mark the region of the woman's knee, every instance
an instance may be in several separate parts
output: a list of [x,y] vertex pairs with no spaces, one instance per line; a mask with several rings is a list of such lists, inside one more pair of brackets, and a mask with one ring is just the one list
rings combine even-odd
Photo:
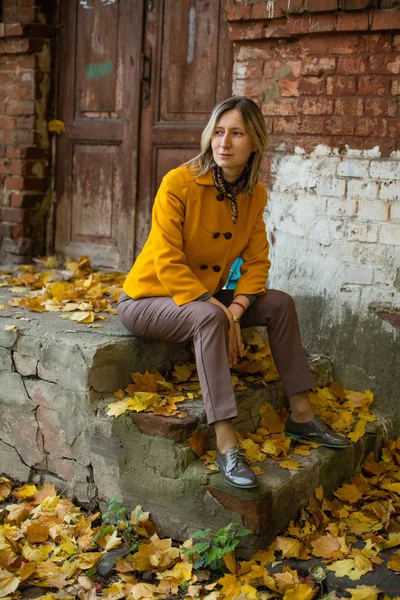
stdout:
[[282,310],[286,312],[290,312],[295,311],[295,303],[292,296],[283,291],[270,289],[266,293],[263,297],[271,310]]
[[206,325],[212,324],[215,328],[223,328],[229,331],[229,321],[224,310],[221,307],[209,302],[199,302],[202,306],[198,308],[198,323],[199,327]]

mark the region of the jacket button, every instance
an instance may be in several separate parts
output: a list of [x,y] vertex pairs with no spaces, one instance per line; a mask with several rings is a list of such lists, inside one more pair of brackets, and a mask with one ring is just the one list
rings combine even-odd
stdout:
[[203,264],[203,265],[200,266],[201,271],[202,270],[206,270],[208,267],[208,266]]
[[224,237],[228,240],[232,238],[232,233],[230,232],[226,232],[224,235]]
[[219,272],[221,271],[221,267],[218,265],[216,265],[212,267],[215,272]]
[[221,234],[219,232],[215,232],[213,235],[214,240],[215,239],[219,238]]
[[217,200],[219,201],[223,201],[224,199],[224,195],[222,194],[218,194],[217,196]]

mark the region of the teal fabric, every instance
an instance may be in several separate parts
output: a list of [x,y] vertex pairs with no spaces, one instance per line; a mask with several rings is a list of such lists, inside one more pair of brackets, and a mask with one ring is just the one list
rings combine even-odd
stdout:
[[226,289],[235,289],[238,281],[241,275],[240,270],[240,268],[243,263],[242,259],[241,258],[237,258],[232,265],[230,270],[230,274],[226,283],[225,286]]

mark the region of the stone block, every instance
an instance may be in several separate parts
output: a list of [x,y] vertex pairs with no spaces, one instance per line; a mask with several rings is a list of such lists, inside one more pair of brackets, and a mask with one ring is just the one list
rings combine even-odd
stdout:
[[36,406],[35,405],[28,396],[21,376],[17,373],[9,373],[5,371],[0,371],[0,406],[3,410],[7,410],[13,412],[29,412],[34,410]]
[[33,356],[28,356],[22,355],[17,352],[14,352],[14,357],[13,355],[15,367],[18,373],[23,376],[27,376],[36,375],[37,371],[37,359]]
[[28,481],[32,470],[23,462],[15,449],[9,445],[1,441],[0,442],[0,473],[20,482],[24,482]]
[[21,414],[17,412],[5,411],[0,410],[0,440],[5,443],[16,449],[19,455],[25,464],[31,467],[42,461],[43,455],[37,441],[38,437],[38,424],[33,413],[25,414],[21,419]]
[[141,433],[152,436],[159,436],[178,442],[182,442],[186,440],[196,428],[199,422],[195,418],[191,416],[180,419],[175,417],[165,417],[151,413],[137,413],[131,412],[131,418]]
[[[38,377],[43,380],[55,383],[64,389],[85,391],[89,390],[88,373],[93,360],[93,351],[90,356],[83,352],[75,337],[71,339],[69,335],[64,335],[63,344],[58,340],[50,340],[45,347],[42,357],[38,363]],[[59,368],[62,364],[62,369]]]
[[[63,459],[59,459],[48,456],[48,471],[51,473],[46,473],[45,480],[50,481],[50,477],[54,474],[58,480],[57,489],[71,499],[79,501],[77,503],[90,504],[94,499],[94,487],[90,480],[91,476],[90,470],[73,460]],[[59,488],[62,486],[61,491]]]
[[16,323],[7,322],[3,327],[0,327],[0,347],[7,348],[13,348],[16,344],[20,334],[20,329],[18,326],[11,331],[7,331],[7,327]]
[[11,372],[12,370],[12,361],[11,350],[10,350],[6,348],[0,348],[0,371],[6,371]]
[[95,414],[96,406],[94,402],[97,398],[96,394],[77,391],[65,390],[56,384],[38,380],[26,380],[26,389],[33,402],[38,405],[37,418],[41,433],[43,434],[45,450],[57,458],[72,458],[84,465],[88,465],[90,460],[90,447],[95,421]]

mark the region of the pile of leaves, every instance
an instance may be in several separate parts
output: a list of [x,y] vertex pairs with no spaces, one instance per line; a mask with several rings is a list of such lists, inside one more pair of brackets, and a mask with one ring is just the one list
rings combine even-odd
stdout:
[[[311,573],[304,575],[284,564],[287,558],[306,560],[316,556],[325,566],[321,572],[332,571],[339,577],[347,576],[355,583],[382,562],[380,551],[400,546],[400,440],[387,442],[377,463],[371,453],[364,463],[362,471],[336,490],[332,499],[325,498],[322,487],[318,488],[297,522],[291,522],[287,530],[275,538],[267,549],[258,551],[250,560],[240,560],[234,552],[240,538],[249,531],[236,532],[232,523],[213,535],[208,530],[194,534],[195,542],[191,538],[179,546],[170,539],[162,539],[147,514],[139,506],[129,515],[115,504],[100,522],[99,514],[86,514],[66,498],[57,495],[53,485],[15,487],[6,477],[0,479],[0,598],[18,599],[25,588],[44,587],[42,600],[63,599],[93,600],[97,598],[119,599],[170,598],[177,595],[188,600],[217,600],[282,598],[286,600],[310,600],[321,595],[321,579]],[[346,588],[352,600],[377,599],[381,591],[374,586],[359,585]],[[106,580],[96,571],[103,557],[117,548],[125,549],[115,561],[111,575]],[[395,572],[400,572],[400,549],[393,552],[387,566]],[[330,600],[338,598],[331,592]]]
[[[36,312],[63,312],[62,318],[69,319],[80,323],[91,324],[96,320],[103,320],[104,316],[99,315],[100,312],[114,314],[116,310],[113,304],[117,301],[122,289],[122,285],[126,275],[122,273],[97,271],[93,269],[88,257],[83,256],[79,260],[65,259],[62,264],[60,259],[56,257],[49,257],[36,260],[37,265],[23,265],[17,268],[21,273],[15,276],[12,272],[0,271],[0,287],[10,287],[14,296],[8,302],[8,306],[0,304],[0,310],[4,310],[10,307],[26,309]],[[92,326],[101,327],[101,323]]]

